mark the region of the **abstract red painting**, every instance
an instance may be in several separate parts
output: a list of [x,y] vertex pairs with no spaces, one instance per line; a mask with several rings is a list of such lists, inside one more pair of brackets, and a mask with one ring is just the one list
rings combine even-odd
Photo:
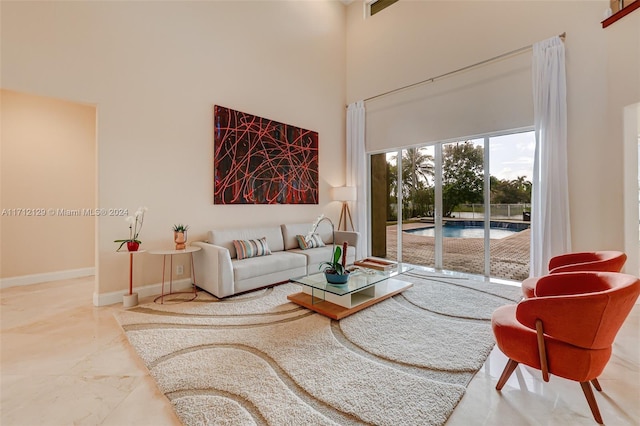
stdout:
[[214,109],[214,204],[318,204],[318,133],[216,105]]

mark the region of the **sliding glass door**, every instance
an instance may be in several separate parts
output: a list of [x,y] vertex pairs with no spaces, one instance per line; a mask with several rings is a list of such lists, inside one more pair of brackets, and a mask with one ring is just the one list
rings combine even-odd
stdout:
[[[434,219],[435,205],[435,153],[434,146],[427,146],[418,148],[410,148],[401,150],[402,202],[402,223],[397,227],[396,232],[400,232],[401,238],[398,244],[401,249],[402,261],[436,268],[435,257],[436,251],[433,233],[435,225]],[[424,237],[431,232],[431,237]]]
[[372,255],[433,268],[518,280],[527,278],[529,268],[529,215],[534,142],[533,132],[516,133],[445,142],[371,155],[371,223]]
[[377,257],[393,260],[397,260],[397,235],[394,231],[397,220],[398,209],[397,163],[395,155],[392,152],[370,155],[370,197],[371,255]]
[[442,268],[448,270],[479,274],[485,274],[485,240],[484,165],[485,160],[483,139],[467,140],[442,144],[442,221],[441,225],[443,243],[442,252]]
[[530,244],[530,222],[531,196],[533,173],[533,162],[535,147],[535,136],[532,131],[488,137],[490,160],[491,249],[489,276],[522,280],[529,276]]

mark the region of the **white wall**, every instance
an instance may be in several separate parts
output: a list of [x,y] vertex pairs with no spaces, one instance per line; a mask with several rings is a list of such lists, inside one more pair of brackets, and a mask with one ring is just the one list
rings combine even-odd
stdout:
[[624,157],[623,161],[624,181],[624,248],[627,255],[627,261],[625,265],[625,272],[640,276],[640,247],[639,218],[640,194],[639,187],[640,177],[638,163],[640,155],[640,103],[624,107]]
[[[606,143],[615,146],[619,140],[623,140],[623,156],[611,155],[604,159],[610,166],[611,170],[621,174],[623,185],[619,188],[614,188],[624,199],[623,237],[624,241],[624,248],[628,255],[625,271],[640,276],[640,265],[638,241],[638,136],[640,132],[640,11],[636,10],[603,30],[608,44],[608,53],[607,57],[609,81],[608,92],[608,131]],[[604,214],[614,215],[619,206],[603,206],[610,211]]]
[[[51,274],[75,272],[89,276],[94,267],[95,218],[83,212],[95,208],[96,144],[96,107],[3,90],[0,90],[1,126],[0,208],[2,212],[0,219],[1,234],[0,273],[2,284],[22,281],[29,275],[29,280],[53,278]],[[82,216],[71,216],[81,212]]]
[[[622,160],[623,156],[622,107],[639,100],[638,33],[638,11],[604,30],[600,26],[607,1],[544,2],[508,1],[440,2],[434,1],[403,1],[368,19],[363,19],[361,3],[349,5],[347,16],[347,100],[352,102],[469,65],[565,32],[568,97],[568,152],[573,250],[623,249]],[[411,90],[365,104],[375,121],[367,126],[368,150],[400,146],[502,130],[533,124],[530,74],[526,67],[531,51],[491,65],[475,69],[415,90]],[[621,34],[607,35],[611,28]]]
[[[141,205],[149,208],[141,235],[144,249],[172,247],[172,224],[183,223],[191,225],[190,240],[205,238],[208,228],[279,223],[286,221],[312,221],[322,211],[337,217],[338,203],[329,203],[329,187],[344,184],[345,82],[345,11],[342,3],[329,1],[315,2],[188,2],[2,2],[2,86],[9,89],[98,105],[98,206],[106,208],[127,208],[131,213]],[[212,204],[213,148],[212,124],[214,103],[319,132],[320,160],[320,205],[220,206]],[[125,290],[128,286],[127,256],[116,255],[113,240],[126,237],[129,231],[122,217],[104,217],[98,221],[98,276],[96,294]],[[135,286],[161,281],[161,258],[145,255],[136,260]]]

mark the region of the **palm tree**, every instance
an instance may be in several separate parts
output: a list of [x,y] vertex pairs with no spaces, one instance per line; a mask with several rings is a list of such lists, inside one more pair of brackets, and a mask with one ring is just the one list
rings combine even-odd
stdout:
[[406,193],[411,211],[411,217],[415,217],[417,209],[416,203],[418,191],[428,186],[429,178],[434,176],[434,165],[432,156],[424,153],[424,148],[408,148],[403,151],[403,159],[402,163],[403,175],[403,188],[407,189]]

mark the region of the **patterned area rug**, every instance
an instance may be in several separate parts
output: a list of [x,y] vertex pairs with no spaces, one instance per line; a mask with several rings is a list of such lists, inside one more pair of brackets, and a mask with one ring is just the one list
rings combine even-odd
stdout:
[[395,277],[415,284],[400,295],[381,302],[339,321],[334,321],[289,302],[286,295],[300,291],[300,286],[289,283],[228,299],[219,300],[201,291],[193,302],[160,305],[152,303],[115,314],[130,342],[143,360],[163,393],[169,398],[182,422],[187,425],[227,424],[232,425],[336,425],[366,424],[387,425],[443,425],[462,397],[469,382],[487,358],[494,344],[490,323],[491,314],[497,307],[520,300],[521,288],[414,270]]

